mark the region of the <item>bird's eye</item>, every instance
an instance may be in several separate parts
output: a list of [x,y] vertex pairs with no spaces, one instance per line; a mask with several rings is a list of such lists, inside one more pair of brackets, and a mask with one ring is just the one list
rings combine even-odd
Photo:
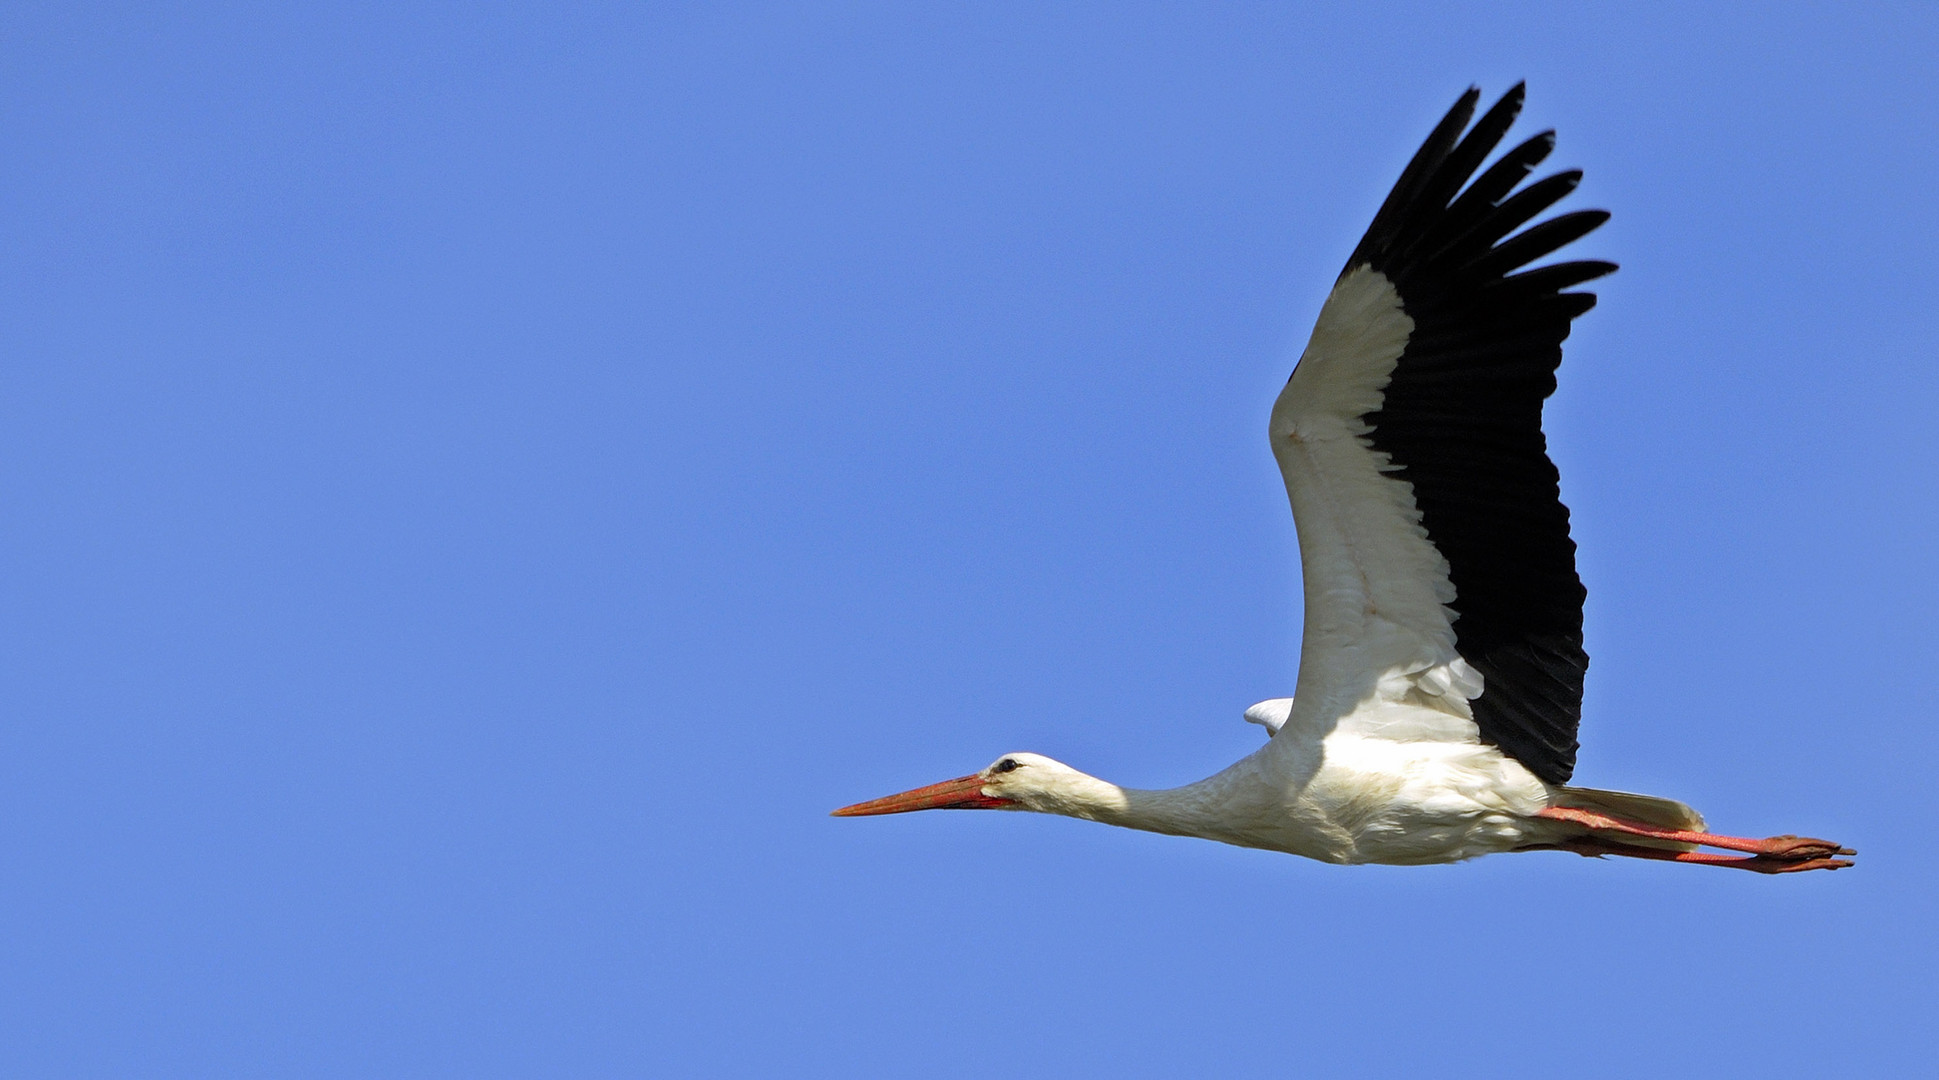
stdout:
[[999,761],[991,770],[996,773],[1005,773],[1013,771],[1019,767],[1019,763],[1015,759],[1006,758]]

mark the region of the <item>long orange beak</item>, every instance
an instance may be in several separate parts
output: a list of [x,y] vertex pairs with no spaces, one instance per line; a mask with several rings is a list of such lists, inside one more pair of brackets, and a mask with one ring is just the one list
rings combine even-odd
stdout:
[[999,808],[1007,805],[1012,801],[984,795],[982,789],[986,782],[981,774],[973,774],[885,797],[848,806],[832,811],[832,816],[869,816],[932,809],[978,809]]

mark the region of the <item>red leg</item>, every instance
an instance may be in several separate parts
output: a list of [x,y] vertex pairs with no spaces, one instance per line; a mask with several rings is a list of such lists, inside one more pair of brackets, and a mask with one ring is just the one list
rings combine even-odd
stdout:
[[1827,859],[1832,856],[1856,854],[1853,850],[1828,841],[1787,835],[1761,839],[1735,837],[1663,828],[1577,808],[1551,807],[1540,812],[1537,817],[1569,822],[1602,832],[1612,832],[1674,842],[1703,845],[1750,853],[1775,860],[1803,861]]
[[1624,844],[1584,837],[1547,845],[1536,845],[1521,850],[1551,849],[1572,851],[1588,857],[1611,855],[1733,868],[1768,874],[1787,873],[1818,869],[1840,869],[1854,865],[1851,860],[1838,858],[1787,858],[1768,855],[1734,856],[1700,852],[1686,852]]

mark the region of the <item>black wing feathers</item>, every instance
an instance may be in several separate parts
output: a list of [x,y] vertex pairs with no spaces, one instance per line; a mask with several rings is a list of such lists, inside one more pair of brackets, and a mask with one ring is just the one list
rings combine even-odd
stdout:
[[1372,250],[1384,250],[1392,246],[1428,177],[1445,158],[1468,120],[1479,97],[1479,88],[1470,88],[1437,126],[1404,170],[1347,264],[1349,268],[1371,261]]
[[1586,657],[1582,641],[1583,589],[1575,568],[1575,548],[1540,424],[1543,401],[1551,394],[1570,320],[1594,306],[1594,294],[1561,291],[1615,270],[1608,261],[1569,262],[1513,273],[1581,237],[1608,220],[1602,210],[1563,214],[1509,236],[1575,188],[1580,172],[1562,172],[1512,192],[1555,145],[1552,132],[1524,141],[1468,183],[1518,115],[1525,91],[1518,84],[1461,137],[1478,100],[1477,89],[1464,94],[1411,161],[1346,267],[1370,266],[1391,280],[1415,326],[1377,411],[1366,415],[1373,447],[1389,455],[1395,475],[1410,482],[1430,540],[1448,562],[1455,592],[1457,650],[1486,680],[1472,707],[1482,735],[1550,783],[1565,783],[1574,769]]

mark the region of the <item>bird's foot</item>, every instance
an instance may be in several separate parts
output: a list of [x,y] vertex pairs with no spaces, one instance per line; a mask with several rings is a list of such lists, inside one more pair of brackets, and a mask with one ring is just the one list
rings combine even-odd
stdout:
[[1758,854],[1784,860],[1826,860],[1833,856],[1856,855],[1855,850],[1840,846],[1833,842],[1812,838],[1789,835],[1769,837],[1762,841]]
[[1742,860],[1740,868],[1768,874],[1787,873],[1819,869],[1832,870],[1852,867],[1856,864],[1850,859],[1821,857],[1797,859],[1766,856],[1755,856]]

